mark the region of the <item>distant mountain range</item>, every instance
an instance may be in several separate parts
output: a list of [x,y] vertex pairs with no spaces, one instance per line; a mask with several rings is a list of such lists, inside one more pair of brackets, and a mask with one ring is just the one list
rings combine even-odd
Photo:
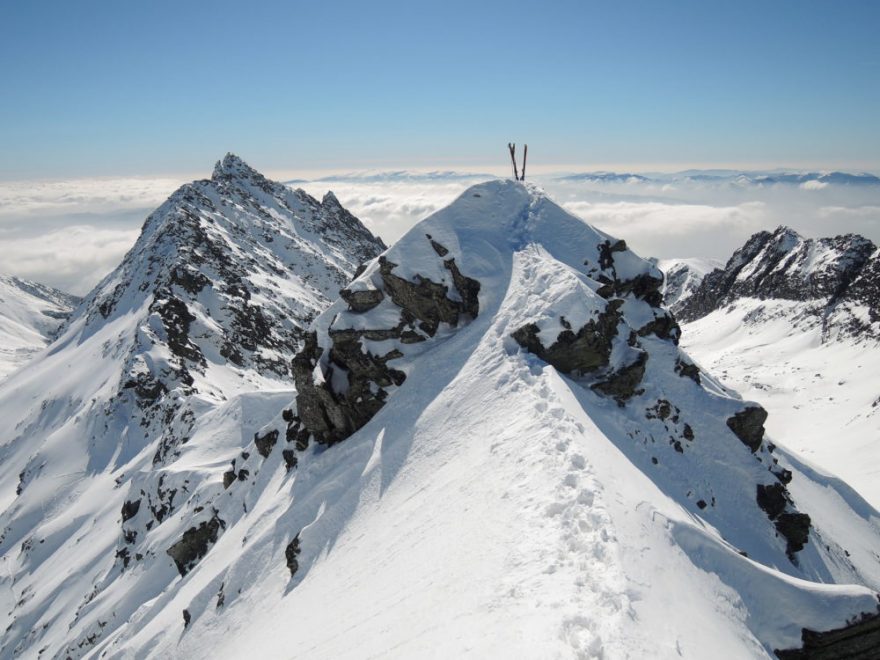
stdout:
[[737,186],[758,186],[791,185],[820,188],[828,185],[843,186],[880,186],[880,177],[867,173],[849,173],[836,171],[824,172],[764,171],[712,170],[688,170],[682,172],[666,174],[661,173],[639,174],[608,172],[598,172],[571,174],[555,177],[556,181],[571,182],[644,184],[651,183],[689,182]]
[[[564,183],[627,184],[640,184],[685,182],[745,187],[783,185],[821,188],[828,185],[841,186],[880,186],[880,178],[870,173],[852,173],[837,171],[753,170],[735,170],[711,169],[707,170],[688,170],[672,173],[644,173],[601,171],[532,175],[528,178],[538,181],[554,181]],[[292,186],[312,181],[358,183],[399,182],[429,182],[487,180],[498,178],[498,175],[486,173],[444,170],[425,172],[402,170],[388,171],[343,173],[324,176],[314,179],[291,179],[283,182]]]

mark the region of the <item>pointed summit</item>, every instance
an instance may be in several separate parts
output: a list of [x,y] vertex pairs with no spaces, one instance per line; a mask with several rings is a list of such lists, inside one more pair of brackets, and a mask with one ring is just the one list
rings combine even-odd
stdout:
[[235,154],[228,152],[223,159],[218,161],[215,165],[212,177],[215,181],[234,177],[249,179],[257,177],[264,178],[262,175],[251,167],[243,160]]
[[324,196],[322,200],[322,206],[329,208],[341,208],[341,204],[338,199],[332,191],[328,191]]

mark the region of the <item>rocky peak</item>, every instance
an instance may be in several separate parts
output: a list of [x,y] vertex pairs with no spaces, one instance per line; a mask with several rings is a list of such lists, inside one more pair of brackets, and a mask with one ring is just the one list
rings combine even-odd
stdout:
[[324,196],[322,200],[322,206],[328,208],[339,209],[343,208],[339,201],[335,195],[332,191],[328,191]]
[[217,161],[213,170],[212,179],[217,180],[221,180],[233,178],[247,179],[260,178],[264,178],[261,174],[252,168],[238,156],[230,152],[225,155],[223,159]]
[[[877,249],[872,242],[856,234],[814,239],[805,238],[788,227],[781,226],[772,232],[761,231],[755,234],[729,259],[725,266],[708,273],[691,293],[677,302],[676,313],[682,320],[693,321],[742,298],[794,301],[807,304],[801,311],[801,320],[806,323],[824,322],[838,305],[848,300],[851,286],[863,274],[868,275],[872,272],[871,264]],[[862,296],[870,314],[874,303]]]
[[213,178],[184,185],[148,218],[141,235],[118,268],[98,285],[80,308],[72,326],[81,339],[102,333],[109,324],[121,324],[121,319],[137,319],[133,333],[129,326],[116,343],[116,359],[123,367],[113,405],[131,405],[143,411],[142,437],[132,444],[139,447],[158,435],[164,438],[155,456],[158,461],[188,436],[185,428],[173,434],[168,420],[181,413],[181,398],[197,394],[223,400],[223,390],[212,384],[218,369],[231,371],[232,381],[244,383],[255,376],[273,381],[291,379],[291,359],[300,348],[306,327],[351,278],[361,262],[377,255],[385,246],[340,204],[328,209],[308,195],[267,179],[231,153],[216,165]]

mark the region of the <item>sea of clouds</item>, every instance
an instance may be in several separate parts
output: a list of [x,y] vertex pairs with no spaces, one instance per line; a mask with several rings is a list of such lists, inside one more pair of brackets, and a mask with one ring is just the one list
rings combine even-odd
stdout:
[[[729,176],[704,179],[687,176],[658,175],[650,178],[622,177],[580,180],[551,175],[529,178],[570,211],[603,230],[626,241],[638,254],[663,258],[704,257],[725,260],[754,232],[786,224],[810,238],[856,232],[880,244],[880,185],[843,185],[812,180],[801,183],[758,183]],[[85,294],[118,263],[136,239],[147,215],[184,181],[173,178],[116,178],[41,182],[0,182],[0,273],[39,281],[79,295]],[[319,198],[329,190],[371,229],[390,244],[421,219],[451,202],[468,187],[490,177],[447,172],[427,174],[398,173],[340,176],[290,183]]]

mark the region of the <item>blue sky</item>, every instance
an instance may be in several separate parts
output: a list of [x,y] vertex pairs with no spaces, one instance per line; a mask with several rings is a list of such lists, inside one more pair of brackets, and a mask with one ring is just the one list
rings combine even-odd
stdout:
[[506,141],[529,142],[533,165],[659,169],[694,166],[788,166],[880,171],[880,2],[515,2],[330,2],[81,2],[3,2],[0,6],[0,179],[203,172],[226,151],[235,151],[262,169],[317,170],[323,169],[480,167],[504,161]]

